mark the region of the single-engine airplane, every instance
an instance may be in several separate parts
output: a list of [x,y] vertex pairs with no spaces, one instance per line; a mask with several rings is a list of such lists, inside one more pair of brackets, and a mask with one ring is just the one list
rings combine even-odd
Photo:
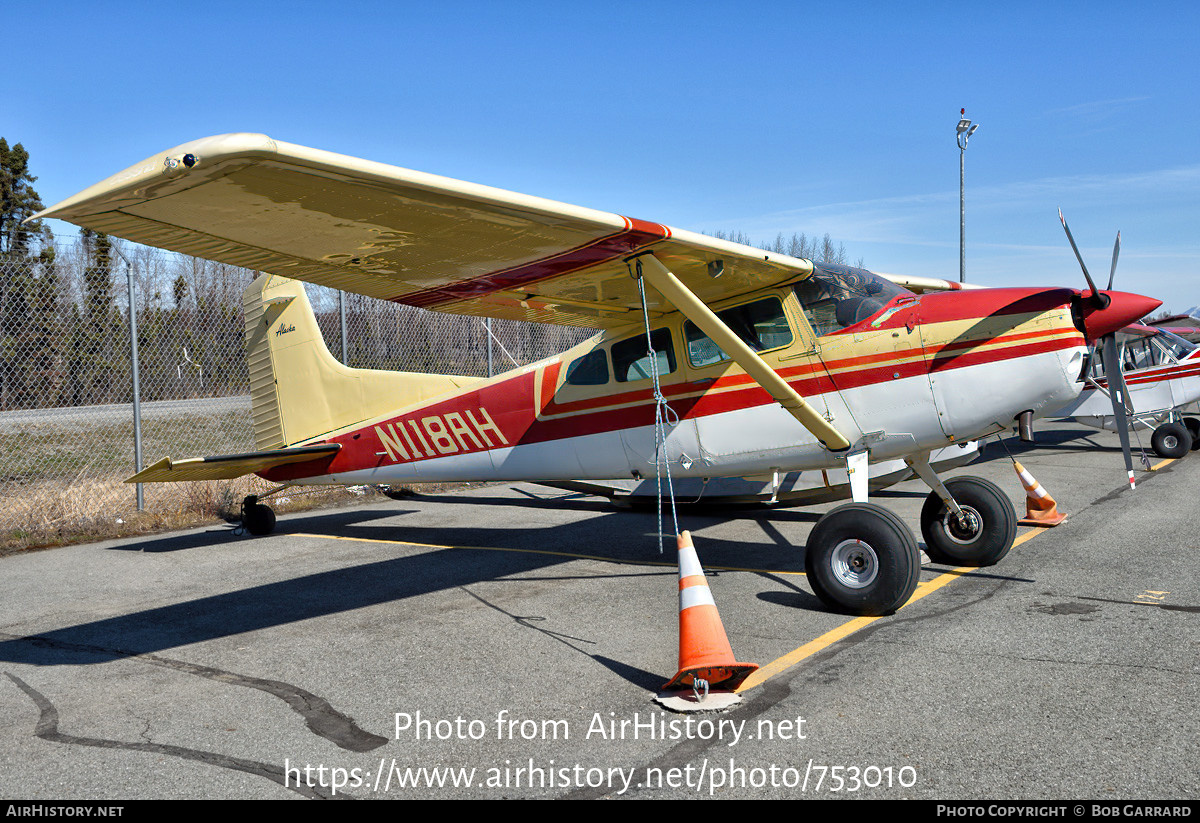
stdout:
[[[1200,347],[1165,329],[1131,323],[1116,334],[1117,363],[1127,387],[1125,398],[1126,415],[1135,430],[1152,429],[1151,447],[1161,458],[1181,458],[1191,450],[1200,448],[1200,418],[1183,415],[1183,408],[1200,400]],[[1106,372],[1109,366],[1100,349],[1094,347],[1089,354],[1089,366],[1084,375],[1086,385],[1080,396],[1062,407],[1047,413],[1050,418],[1072,418],[1077,422],[1103,429],[1116,430],[1119,422],[1112,409]]]
[[[154,156],[40,213],[131,240],[265,272],[244,293],[256,453],[159,462],[130,479],[137,482],[228,478],[252,472],[281,484],[638,478],[668,463],[674,477],[701,478],[840,468],[849,471],[855,500],[822,516],[807,541],[806,568],[813,591],[830,607],[862,614],[887,614],[905,603],[917,584],[921,559],[913,533],[898,516],[866,499],[870,463],[902,459],[932,490],[920,517],[927,553],[935,561],[989,566],[1012,546],[1017,518],[1007,495],[985,479],[961,477],[943,483],[928,463],[931,451],[1008,429],[1077,397],[1088,340],[1101,338],[1154,309],[1160,301],[1132,294],[1055,288],[1007,288],[916,294],[867,270],[815,263],[649,222],[280,142],[258,134],[230,134],[194,141]],[[487,379],[345,368],[328,353],[299,280],[444,312],[595,327],[599,335],[555,357]],[[243,507],[248,530],[269,533],[275,518],[268,506],[250,499]]]

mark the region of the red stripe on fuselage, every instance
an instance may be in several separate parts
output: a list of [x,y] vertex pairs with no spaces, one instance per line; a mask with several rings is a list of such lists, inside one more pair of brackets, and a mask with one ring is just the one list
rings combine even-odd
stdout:
[[[1141,385],[1191,377],[1200,375],[1200,363],[1185,362],[1179,365],[1167,367],[1161,367],[1156,370],[1125,375],[1125,381],[1127,386]],[[1107,387],[1108,383],[1107,379],[1100,378],[1095,381],[1102,386]]]
[[[343,446],[326,471],[333,474],[584,436],[653,425],[655,412],[652,389],[646,388],[590,400],[555,405],[553,395],[562,362],[558,362],[422,407],[329,439]],[[802,397],[925,375],[932,367],[925,352],[920,349],[890,354],[892,362],[876,362],[876,355],[832,361],[827,365],[834,370],[850,364],[870,363],[869,367],[837,373],[832,378],[821,364],[806,364],[780,372]],[[732,375],[699,389],[694,382],[674,382],[661,389],[680,418],[697,418],[771,404],[774,399],[747,375]],[[1023,333],[977,343],[990,349],[958,352],[941,363],[933,350],[933,369],[954,369],[1014,359],[1083,345],[1081,335],[1062,336],[1062,327],[1040,333],[1052,339],[1030,340],[1039,333]],[[435,450],[428,445],[408,449],[407,459],[393,458],[376,433],[376,428],[395,433],[397,442],[406,431],[439,436],[442,448],[460,446],[450,451]],[[483,412],[503,433],[503,442],[476,429],[481,446],[471,434],[454,434],[459,424],[483,419]],[[263,471],[263,476],[277,482],[306,476],[290,465]],[[558,416],[570,411],[582,412],[569,416]],[[540,394],[541,410],[534,404]],[[1024,340],[996,347],[1009,340]],[[445,415],[456,415],[453,423]]]

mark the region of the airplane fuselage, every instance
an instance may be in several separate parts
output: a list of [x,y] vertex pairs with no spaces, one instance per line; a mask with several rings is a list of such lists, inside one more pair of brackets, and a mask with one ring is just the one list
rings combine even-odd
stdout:
[[[779,313],[760,323],[771,330],[760,356],[852,443],[850,450],[831,451],[676,312],[651,317],[665,418],[665,453],[675,477],[720,477],[845,466],[846,451],[869,450],[871,461],[888,460],[975,439],[1011,427],[1015,416],[1027,410],[1039,414],[1077,396],[1086,346],[1072,318],[1070,289],[1003,289],[920,295],[903,292],[866,319],[819,337],[813,329],[821,323],[787,287],[759,291],[716,309],[764,306]],[[262,473],[271,480],[345,484],[428,481],[613,479],[654,475],[656,451],[655,400],[644,326],[633,326],[592,339],[562,354],[310,441],[342,444],[333,460],[276,467]]]

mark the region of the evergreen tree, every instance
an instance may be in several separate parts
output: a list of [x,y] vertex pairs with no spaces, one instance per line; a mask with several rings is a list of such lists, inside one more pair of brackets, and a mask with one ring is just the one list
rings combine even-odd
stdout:
[[33,307],[37,285],[34,274],[39,259],[29,253],[34,239],[41,225],[22,226],[22,221],[43,208],[40,198],[31,185],[37,179],[29,174],[29,154],[20,143],[10,147],[6,139],[0,137],[0,390],[0,408],[13,408],[28,404],[32,390],[28,360],[29,333],[33,323]]
[[76,351],[83,361],[82,379],[86,394],[92,403],[115,402],[116,373],[123,370],[123,364],[118,362],[118,348],[120,340],[120,319],[113,301],[112,266],[112,245],[107,235],[84,228],[81,232],[85,256],[83,304],[85,328],[81,330],[83,345]]
[[0,136],[0,258],[23,258],[27,256],[31,238],[40,230],[40,223],[22,227],[22,221],[43,209],[43,205],[38,194],[32,187],[37,178],[29,174],[29,154],[19,142],[11,147],[4,138]]

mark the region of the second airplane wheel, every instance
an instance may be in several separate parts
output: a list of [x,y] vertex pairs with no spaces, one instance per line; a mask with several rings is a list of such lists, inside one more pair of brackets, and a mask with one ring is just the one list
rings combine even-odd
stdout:
[[920,571],[919,549],[910,529],[898,516],[878,505],[869,503],[850,503],[833,510],[819,520],[809,537],[806,549],[806,574],[814,593],[828,606],[838,611],[867,616],[890,614],[905,604],[916,588]]
[[1151,445],[1156,454],[1163,458],[1171,458],[1176,459],[1184,457],[1192,448],[1193,440],[1184,424],[1173,422],[1168,422],[1157,427],[1152,436]]
[[1192,438],[1191,451],[1200,450],[1200,419],[1193,417],[1184,417],[1183,422]]
[[926,552],[932,561],[945,564],[967,566],[988,566],[999,562],[1010,550],[1016,535],[1017,516],[1012,504],[1001,489],[989,481],[975,477],[961,477],[946,481],[945,486],[965,515],[965,519],[956,518],[943,500],[934,492],[930,493],[921,511],[921,529],[926,545]]

